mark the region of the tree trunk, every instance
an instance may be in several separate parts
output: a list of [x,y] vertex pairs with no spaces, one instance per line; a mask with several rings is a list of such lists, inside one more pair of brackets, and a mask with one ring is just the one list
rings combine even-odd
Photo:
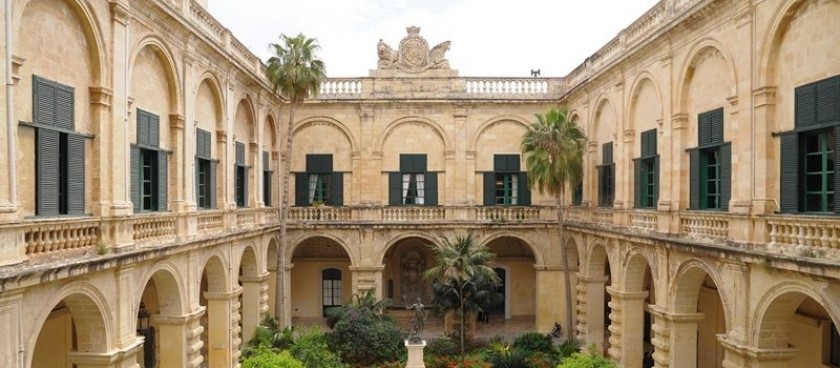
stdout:
[[565,228],[563,213],[563,209],[564,205],[563,200],[563,191],[561,190],[554,194],[557,214],[558,230],[558,234],[560,239],[561,251],[561,256],[563,265],[565,294],[565,303],[566,307],[565,316],[565,324],[567,336],[567,341],[574,339],[573,332],[574,330],[572,314],[572,296],[568,252],[564,236]]
[[280,224],[279,245],[277,261],[276,284],[276,290],[274,311],[280,329],[287,326],[287,318],[285,311],[285,289],[286,251],[288,248],[287,227],[289,211],[289,201],[290,171],[292,151],[294,120],[295,110],[297,103],[291,102],[289,109],[289,115],[286,144],[286,152],[285,157],[281,157],[283,184],[283,188],[282,195],[280,199]]
[[460,311],[460,337],[461,359],[463,364],[465,357],[465,330],[466,332],[465,323],[465,299],[463,295],[463,289],[461,290]]

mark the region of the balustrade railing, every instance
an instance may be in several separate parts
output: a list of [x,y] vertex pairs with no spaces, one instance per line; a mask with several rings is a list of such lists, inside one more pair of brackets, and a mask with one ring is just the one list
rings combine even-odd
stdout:
[[769,233],[769,241],[768,245],[770,249],[783,252],[796,252],[797,255],[814,257],[828,254],[835,258],[840,255],[840,222],[835,219],[812,216],[771,216],[767,222],[767,229]]
[[658,218],[656,212],[652,211],[643,211],[637,210],[630,213],[630,218],[631,226],[635,228],[647,230],[656,230],[657,226]]
[[587,208],[577,206],[565,207],[565,214],[564,221],[579,222],[583,223],[588,221],[588,217],[589,211]]
[[25,252],[27,256],[32,256],[73,249],[90,248],[98,245],[100,238],[100,219],[86,219],[81,220],[37,222],[30,225],[24,231]]
[[444,207],[432,207],[416,206],[407,207],[396,206],[392,207],[384,207],[381,211],[381,218],[383,222],[402,222],[425,221],[439,221],[445,219],[445,211]]
[[495,206],[488,206],[484,207],[477,207],[475,217],[477,221],[492,221],[497,222],[538,220],[540,217],[540,210],[536,207],[517,207]]
[[614,213],[613,209],[609,208],[596,208],[592,210],[592,221],[598,224],[603,225],[614,225]]
[[251,209],[240,209],[242,210],[237,210],[235,214],[236,218],[236,226],[239,228],[248,228],[256,226],[256,214],[255,210]]
[[190,12],[191,18],[195,25],[199,28],[204,31],[206,36],[207,36],[221,46],[224,42],[224,33],[226,32],[226,28],[211,15],[209,13],[201,4],[194,0],[190,2]]
[[341,207],[321,206],[319,207],[298,207],[290,208],[289,216],[289,220],[295,222],[332,222],[351,221],[351,209],[348,207]]
[[358,78],[351,78],[347,79],[339,78],[331,78],[321,82],[318,98],[329,98],[350,97],[354,97],[356,98],[361,97],[362,91],[362,81]]
[[154,215],[146,217],[138,217],[133,219],[132,224],[134,242],[138,245],[149,245],[170,242],[176,238],[176,216],[171,214],[164,215]]
[[279,223],[279,209],[275,208],[271,207],[273,208],[265,208],[262,210],[263,214],[264,223],[267,224],[274,224]]
[[466,82],[466,91],[468,94],[485,95],[544,95],[550,93],[550,85],[548,79],[537,78],[465,78]]
[[197,215],[197,227],[200,234],[210,234],[223,231],[224,229],[224,212],[220,211],[200,211]]
[[694,212],[684,212],[680,214],[680,234],[695,237],[704,237],[729,238],[729,217],[723,214],[707,213],[696,211]]

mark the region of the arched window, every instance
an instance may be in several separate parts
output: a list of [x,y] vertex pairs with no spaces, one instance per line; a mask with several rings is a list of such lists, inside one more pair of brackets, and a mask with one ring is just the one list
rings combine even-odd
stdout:
[[324,311],[328,308],[342,305],[342,278],[341,271],[333,268],[322,270],[322,302]]

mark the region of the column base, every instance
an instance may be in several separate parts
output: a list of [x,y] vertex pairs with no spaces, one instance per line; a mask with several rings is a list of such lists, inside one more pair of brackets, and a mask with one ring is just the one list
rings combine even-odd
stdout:
[[405,340],[405,345],[408,351],[408,357],[407,361],[406,368],[425,368],[425,364],[423,358],[423,351],[426,345],[426,341],[422,340],[418,343]]

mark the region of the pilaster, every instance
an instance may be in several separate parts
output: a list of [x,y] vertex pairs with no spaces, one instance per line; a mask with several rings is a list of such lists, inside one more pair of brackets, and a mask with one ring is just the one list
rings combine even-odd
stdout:
[[257,276],[240,276],[239,280],[242,285],[242,304],[241,308],[242,330],[242,340],[247,341],[251,340],[257,327],[258,327],[263,314],[267,309],[267,305],[264,303],[263,294],[264,287],[267,287],[268,273]]
[[201,353],[203,343],[200,338],[204,328],[200,325],[199,320],[206,310],[202,307],[189,314],[178,316],[168,316],[156,315],[152,316],[151,323],[158,328],[159,348],[159,357],[160,367],[180,367],[197,368],[203,360]]
[[23,289],[8,291],[0,294],[0,326],[3,326],[4,333],[0,334],[0,366],[7,367],[23,367],[24,358],[24,340],[22,336],[23,328],[20,324],[23,307],[21,303],[23,295]]
[[594,344],[599,352],[603,352],[604,348],[605,331],[604,326],[604,303],[606,291],[605,285],[607,278],[603,276],[590,277],[586,276],[578,275],[578,334],[579,338],[588,344]]
[[114,350],[106,353],[82,352],[68,352],[68,359],[75,368],[139,368],[137,355],[142,351],[144,338],[138,336],[132,344],[123,349]]
[[129,33],[131,18],[128,2],[123,0],[111,0],[110,4],[112,19],[111,26],[112,44],[111,86],[113,93],[110,119],[104,120],[110,122],[101,128],[104,134],[106,129],[110,129],[110,133],[98,137],[97,141],[104,145],[103,139],[108,140],[111,144],[103,146],[110,150],[111,155],[100,158],[104,160],[110,156],[110,160],[104,161],[100,167],[100,178],[109,177],[110,187],[99,188],[104,191],[110,191],[110,216],[131,215],[133,206],[130,200],[130,185],[129,124],[129,110],[130,102],[128,97],[129,91],[129,60],[130,56]]

